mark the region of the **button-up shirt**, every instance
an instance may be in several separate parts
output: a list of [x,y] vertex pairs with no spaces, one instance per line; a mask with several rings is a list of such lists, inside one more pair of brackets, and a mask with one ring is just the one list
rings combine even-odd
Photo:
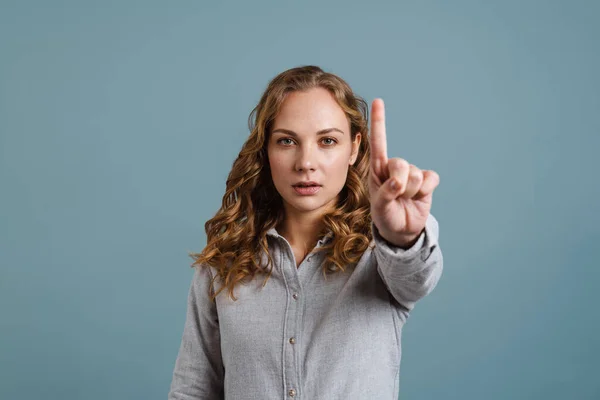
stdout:
[[[331,239],[330,235],[324,237],[298,267],[290,243],[273,228],[268,231],[267,240],[274,263],[271,275],[263,287],[264,276],[236,286],[234,291],[237,301],[230,299],[225,288],[213,302],[209,297],[209,284],[216,271],[213,267],[195,267],[188,295],[186,321],[168,396],[168,400],[215,399],[268,399],[303,400],[360,399],[394,400],[398,399],[402,329],[417,301],[431,292],[437,284],[443,270],[443,260],[438,240],[439,230],[437,220],[430,213],[425,228],[414,245],[407,249],[395,247],[381,236],[376,226],[372,222],[373,242],[353,267],[323,275],[321,267],[325,254],[314,251]],[[217,278],[216,289],[220,288]]]

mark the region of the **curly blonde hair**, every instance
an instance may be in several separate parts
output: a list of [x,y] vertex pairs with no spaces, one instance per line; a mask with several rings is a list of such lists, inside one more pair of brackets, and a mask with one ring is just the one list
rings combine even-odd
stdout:
[[[328,272],[343,271],[357,262],[372,241],[370,208],[367,181],[369,171],[370,149],[368,137],[368,118],[369,106],[361,97],[357,96],[342,78],[311,65],[293,68],[281,73],[271,80],[257,105],[250,114],[248,121],[250,133],[231,169],[226,182],[226,188],[221,207],[213,217],[204,224],[208,243],[200,254],[189,254],[195,261],[192,266],[215,267],[217,274],[212,278],[210,294],[213,301],[220,292],[227,288],[231,299],[235,301],[234,288],[238,283],[259,274],[267,274],[263,287],[270,276],[274,264],[267,243],[267,231],[281,223],[284,217],[283,201],[272,180],[267,151],[267,146],[274,121],[287,94],[294,91],[304,91],[317,87],[327,89],[334,97],[350,121],[351,140],[355,140],[356,134],[360,132],[362,137],[355,163],[349,167],[346,182],[338,197],[336,208],[323,216],[324,229],[319,235],[324,235],[330,230],[333,238],[317,250],[327,252],[322,267],[326,279]],[[268,260],[267,265],[259,265],[261,251],[265,252]],[[223,284],[219,290],[214,292],[214,282],[217,277]]]

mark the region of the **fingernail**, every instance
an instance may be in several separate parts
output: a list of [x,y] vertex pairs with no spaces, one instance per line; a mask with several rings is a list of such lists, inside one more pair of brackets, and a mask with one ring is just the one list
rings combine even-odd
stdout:
[[397,190],[398,188],[398,184],[396,180],[392,178],[390,182],[390,188],[393,190]]

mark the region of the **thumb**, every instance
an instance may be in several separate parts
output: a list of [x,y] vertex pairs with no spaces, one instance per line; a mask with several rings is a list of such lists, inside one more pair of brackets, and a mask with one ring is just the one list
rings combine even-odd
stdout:
[[379,207],[383,207],[387,203],[391,202],[397,198],[400,191],[400,185],[395,177],[391,177],[383,183],[377,192],[376,196],[375,205]]

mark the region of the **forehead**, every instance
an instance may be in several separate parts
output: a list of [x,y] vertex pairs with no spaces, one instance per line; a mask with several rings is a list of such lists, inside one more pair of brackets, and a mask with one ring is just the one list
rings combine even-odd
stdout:
[[282,104],[280,110],[275,119],[273,129],[282,128],[295,131],[300,134],[305,133],[314,133],[322,129],[335,127],[348,133],[349,127],[349,122],[346,115],[333,96],[328,90],[321,88],[314,88],[307,91],[297,91],[289,93]]

